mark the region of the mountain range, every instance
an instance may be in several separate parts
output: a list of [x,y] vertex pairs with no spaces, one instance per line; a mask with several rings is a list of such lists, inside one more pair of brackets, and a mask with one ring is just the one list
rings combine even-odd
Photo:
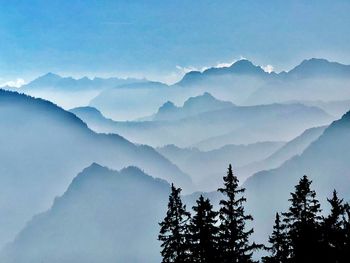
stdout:
[[[314,102],[319,102],[317,106],[325,105],[325,111],[328,103],[334,101],[341,101],[349,97],[350,73],[350,66],[321,59],[312,58],[303,61],[291,70],[278,73],[273,72],[267,73],[259,66],[254,65],[251,61],[245,59],[237,61],[228,67],[210,68],[203,71],[192,71],[186,74],[179,82],[169,86],[160,82],[149,81],[145,79],[95,78],[91,79],[86,77],[78,79],[70,77],[62,77],[53,73],[49,73],[38,78],[21,87],[20,91],[33,96],[50,100],[65,108],[65,109],[89,105],[99,109],[108,116],[116,120],[130,120],[152,115],[165,101],[170,101],[177,105],[183,104],[187,98],[208,92],[217,98],[234,102],[239,105],[250,105],[309,101],[310,105]],[[337,110],[337,117],[343,113],[344,106]]]
[[348,174],[350,167],[348,160],[350,155],[350,111],[339,120],[333,122],[328,128],[299,155],[294,156],[275,169],[268,170],[259,172],[248,178],[244,185],[247,189],[248,211],[254,211],[255,216],[256,234],[259,241],[266,241],[267,234],[271,231],[271,223],[276,212],[281,212],[287,209],[287,202],[294,187],[298,182],[299,178],[306,174],[313,182],[311,187],[316,190],[318,198],[326,211],[328,207],[326,197],[331,196],[333,189],[336,189],[341,197],[346,201],[350,201],[350,178]]
[[24,224],[35,214],[48,208],[55,196],[62,194],[74,176],[85,167],[92,163],[96,162],[114,169],[119,169],[132,165],[137,166],[153,176],[165,179],[180,185],[187,190],[191,190],[192,184],[190,177],[151,147],[146,145],[136,145],[116,134],[98,134],[89,129],[86,124],[73,114],[47,101],[8,91],[0,90],[0,158],[2,162],[0,169],[0,201],[0,226],[6,226],[0,228],[0,246],[12,239]]
[[[97,164],[92,164],[76,177],[62,196],[56,199],[51,208],[47,211],[34,217],[18,235],[14,241],[7,245],[1,254],[0,259],[7,263],[38,262],[45,260],[52,262],[75,262],[79,261],[100,262],[113,262],[117,261],[126,262],[153,262],[159,260],[159,244],[156,240],[158,229],[157,223],[164,215],[166,204],[166,198],[169,192],[169,185],[165,182],[146,175],[137,168],[131,167],[118,172],[110,170]],[[326,199],[335,187],[345,200],[350,200],[350,180],[346,173],[349,168],[348,158],[350,154],[349,148],[350,112],[326,128],[322,127],[307,131],[294,141],[300,151],[306,140],[310,143],[300,155],[295,156],[277,168],[257,173],[246,181],[243,186],[247,189],[246,195],[247,199],[246,210],[254,216],[253,225],[255,229],[254,238],[257,242],[265,242],[271,230],[274,213],[287,210],[289,194],[302,175],[306,172],[313,181],[312,187],[317,191],[318,197],[325,208]],[[211,198],[216,208],[220,196],[216,191],[204,194]],[[190,206],[200,193],[194,193],[183,198]]]
[[[174,145],[168,145],[163,147],[157,148],[157,151],[170,160],[188,174],[190,175],[193,181],[198,188],[203,191],[210,191],[221,186],[222,182],[222,176],[225,172],[226,166],[231,163],[235,167],[240,167],[263,160],[277,151],[284,145],[284,142],[261,142],[247,145],[226,145],[218,149],[207,151],[201,151],[196,148],[180,148]],[[240,173],[236,173],[242,183],[246,178],[246,174]]]
[[287,141],[293,138],[308,128],[321,125],[327,124],[334,118],[317,107],[306,106],[301,104],[277,104],[250,106],[238,106],[226,101],[221,101],[215,98],[208,93],[204,94],[187,99],[182,107],[175,106],[168,102],[159,109],[156,114],[152,115],[145,120],[131,121],[114,121],[104,118],[102,114],[92,113],[91,108],[72,110],[92,128],[100,132],[111,132],[119,134],[136,143],[145,143],[158,147],[169,144],[174,144],[180,147],[194,146],[204,150],[219,148],[227,144],[248,144],[266,141]]

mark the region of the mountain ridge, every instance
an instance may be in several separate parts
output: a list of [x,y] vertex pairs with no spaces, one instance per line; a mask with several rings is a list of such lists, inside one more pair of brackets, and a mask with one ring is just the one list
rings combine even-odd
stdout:
[[112,170],[93,162],[76,176],[62,195],[56,199],[50,209],[32,218],[12,243],[8,244],[2,251],[0,257],[2,262],[31,263],[45,261],[56,263],[63,262],[71,263],[76,262],[113,262],[117,259],[123,262],[155,262],[160,261],[159,244],[155,237],[158,232],[158,223],[162,218],[165,212],[167,198],[171,187],[166,181],[151,177],[136,167],[128,167],[118,171]]

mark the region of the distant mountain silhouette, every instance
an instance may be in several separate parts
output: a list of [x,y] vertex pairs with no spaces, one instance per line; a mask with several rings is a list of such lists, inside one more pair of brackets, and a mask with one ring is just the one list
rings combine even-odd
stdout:
[[288,72],[285,72],[278,74],[277,78],[262,85],[247,98],[246,103],[251,103],[255,104],[276,102],[297,101],[303,101],[307,100],[314,101],[327,101],[342,100],[350,96],[350,91],[348,88],[350,84],[350,65],[345,65],[334,62],[330,62],[324,59],[314,59],[305,60],[299,65]]
[[[84,107],[78,107],[68,110],[73,113],[81,119],[84,120],[88,120],[88,126],[93,130],[98,131],[99,127],[106,126],[110,125],[112,128],[115,122],[111,119],[106,118],[99,110],[93,107],[87,106]],[[110,132],[110,130],[102,130],[101,128],[100,132]]]
[[98,78],[100,77],[90,78],[85,77],[77,79],[70,77],[62,77],[59,75],[52,73],[48,73],[35,79],[27,84],[22,86],[19,90],[24,93],[33,96],[49,100],[65,108],[70,108],[88,104],[92,99],[100,94],[105,89],[123,88],[128,87],[134,89],[145,84],[150,82],[144,79],[127,78],[123,79],[114,77],[108,78]]
[[[169,145],[155,149],[179,167],[188,174],[190,175],[196,185],[203,191],[209,191],[221,186],[222,182],[222,177],[225,172],[225,166],[230,163],[236,167],[244,166],[250,163],[260,161],[269,156],[285,144],[282,142],[262,142],[246,145],[227,145],[221,148],[209,151],[201,151],[196,148],[180,148],[174,145]],[[241,182],[245,180],[244,176],[241,174],[237,174]]]
[[295,137],[307,128],[328,124],[334,119],[321,109],[300,104],[278,104],[251,106],[236,106],[228,102],[218,100],[207,94],[200,96],[194,97],[185,102],[183,107],[177,107],[172,103],[167,103],[156,114],[138,121],[114,121],[104,118],[96,118],[95,114],[89,114],[88,110],[84,112],[74,112],[93,129],[100,132],[111,132],[119,134],[136,143],[145,143],[157,147],[169,144],[174,144],[180,147],[187,147],[192,146],[207,150],[219,148],[228,144],[248,144],[266,141],[288,141]]
[[25,91],[30,90],[39,90],[37,89],[46,90],[51,90],[49,89],[68,91],[73,91],[91,89],[102,89],[124,85],[144,81],[137,79],[123,79],[112,77],[114,78],[92,78],[92,79],[85,77],[77,79],[70,77],[62,77],[57,74],[50,72],[46,74],[35,79],[27,84],[22,86],[21,90]]
[[[147,116],[151,114],[165,101],[170,100],[168,98],[173,93],[173,89],[164,83],[152,81],[142,81],[144,82],[132,83],[118,86],[114,88],[109,88],[102,91],[89,102],[89,106],[95,107],[102,110],[105,113],[117,120],[127,120],[139,118],[143,116]],[[182,95],[176,95],[177,97]]]
[[322,59],[312,58],[313,59],[304,60],[302,63],[291,70],[285,75],[295,78],[296,77],[316,77],[314,76],[323,77],[333,76],[338,77],[345,77],[350,78],[350,65],[345,65],[335,62],[330,62],[326,59]]
[[326,197],[330,196],[333,189],[336,189],[346,202],[350,200],[350,178],[348,174],[350,167],[349,159],[350,155],[350,112],[347,112],[341,119],[334,122],[329,126],[317,140],[313,142],[298,156],[294,156],[279,167],[271,170],[258,172],[247,180],[244,185],[247,189],[247,196],[249,205],[248,209],[255,212],[255,219],[257,227],[257,234],[260,238],[266,235],[270,230],[271,225],[270,220],[273,219],[275,213],[285,210],[287,206],[287,201],[294,186],[301,176],[305,174],[313,181],[313,187],[316,191],[321,202],[325,205],[326,201]]
[[269,103],[305,100],[341,100],[345,97],[350,97],[350,92],[347,88],[350,83],[350,65],[345,65],[335,62],[330,62],[325,59],[312,58],[303,61],[297,66],[290,71],[278,73],[267,73],[260,67],[247,60],[241,60],[233,64],[229,67],[217,68],[211,68],[201,72],[194,71],[186,74],[176,85],[184,87],[203,89],[210,92],[215,96],[222,94],[226,98],[238,104],[265,104]]
[[265,77],[269,75],[269,73],[267,73],[260,67],[255,65],[248,60],[242,59],[232,64],[232,65],[228,67],[214,68],[216,67],[207,69],[202,72],[196,71],[192,71],[186,74],[176,85],[185,86],[189,85],[198,84],[196,82],[204,81],[208,77],[218,76],[223,75],[241,75],[261,77]]
[[269,156],[263,160],[256,162],[249,163],[248,165],[238,168],[237,173],[241,176],[247,177],[259,171],[273,169],[278,167],[288,160],[297,155],[299,155],[314,141],[319,138],[327,127],[328,126],[324,126],[320,127],[311,128],[306,130],[300,135],[295,138],[284,145],[279,149]]
[[52,263],[101,262],[160,262],[160,244],[156,239],[159,228],[158,224],[162,219],[164,215],[170,187],[167,182],[152,178],[136,167],[129,167],[117,172],[94,163],[77,175],[63,195],[55,200],[50,210],[34,217],[18,235],[14,241],[6,247],[0,256],[0,261],[6,263],[27,263],[48,262]]
[[[350,108],[350,99],[342,99],[340,100],[326,100],[322,101],[320,100],[316,100],[300,101],[302,104],[310,106],[314,106],[322,109],[329,114],[337,118],[341,118]],[[291,101],[290,103],[296,103],[292,101]]]
[[133,165],[138,166],[148,173],[175,183],[185,188],[193,186],[189,176],[152,148],[146,145],[136,145],[116,134],[97,134],[90,130],[85,123],[73,114],[64,110],[49,102],[8,91],[0,90],[0,158],[2,162],[0,169],[1,200],[7,200],[0,203],[0,245],[12,238],[32,215],[49,207],[54,197],[62,193],[72,179],[80,170],[93,162],[97,162],[115,169],[120,169],[126,166]]
[[[231,112],[230,119],[226,119],[226,123],[236,121],[236,125],[242,119],[242,123],[229,131],[230,130],[221,130],[223,135],[214,136],[193,144],[192,146],[205,150],[213,149],[219,147],[229,144],[237,144],[244,143],[244,144],[262,141],[274,141],[272,140],[286,141],[290,140],[305,130],[311,127],[328,124],[333,118],[317,107],[310,107],[300,104],[272,104],[268,105],[262,105],[241,107],[237,107],[233,110],[227,111],[227,113]],[[226,117],[220,117],[224,121]],[[314,122],[314,126],[310,124]],[[228,123],[226,127],[230,127]]]
[[291,70],[279,73],[267,73],[260,67],[245,59],[235,62],[230,67],[210,68],[202,72],[194,71],[188,73],[176,84],[169,86],[160,82],[149,81],[142,79],[95,78],[91,79],[87,78],[75,79],[71,77],[64,77],[51,73],[44,75],[23,86],[20,90],[30,95],[50,100],[65,108],[70,108],[89,105],[100,109],[109,116],[117,120],[130,120],[151,115],[166,101],[170,101],[177,105],[182,105],[186,99],[207,92],[218,98],[230,101],[240,105],[249,105],[309,101],[339,101],[350,96],[350,92],[347,88],[350,84],[350,66],[322,59],[313,58],[305,60]]
[[202,72],[196,71],[192,71],[186,74],[177,84],[180,85],[185,85],[193,84],[198,81],[202,81],[206,78],[211,76],[230,75],[240,75],[245,76],[249,75],[257,77],[265,78],[270,77],[269,79],[283,79],[287,77],[311,77],[342,76],[349,77],[350,71],[350,65],[345,65],[335,62],[330,62],[325,59],[312,58],[303,60],[299,65],[295,67],[291,70],[287,72],[281,72],[280,74],[274,73],[267,73],[259,66],[254,65],[251,61],[245,59],[237,61],[228,67],[216,68],[211,68],[207,69]]
[[191,97],[185,101],[182,107],[178,107],[173,103],[169,101],[165,103],[159,108],[158,112],[147,119],[157,121],[164,120],[169,121],[182,119],[186,118],[206,112],[228,108],[235,106],[234,104],[228,101],[222,101],[217,99],[207,92],[206,92],[201,95],[193,97]]

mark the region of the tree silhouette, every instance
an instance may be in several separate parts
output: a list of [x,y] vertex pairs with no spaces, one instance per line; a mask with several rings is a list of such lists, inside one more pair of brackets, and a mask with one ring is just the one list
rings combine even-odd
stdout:
[[227,174],[223,179],[224,181],[224,187],[217,190],[227,197],[219,202],[221,207],[219,213],[220,224],[219,229],[219,248],[220,262],[226,263],[231,262],[244,263],[249,262],[253,262],[252,257],[253,250],[257,249],[261,247],[254,243],[250,245],[249,236],[253,233],[253,229],[246,230],[245,225],[247,221],[252,221],[253,219],[251,215],[246,215],[245,213],[243,203],[247,201],[243,196],[245,189],[243,188],[239,188],[238,179],[233,173],[231,164],[229,166]]
[[321,210],[320,205],[316,197],[316,192],[310,189],[311,181],[305,176],[303,176],[298,185],[295,186],[295,192],[291,193],[292,197],[289,201],[292,202],[288,212],[283,213],[285,222],[288,230],[288,239],[291,250],[290,258],[290,262],[302,263],[305,262],[323,262],[320,260],[321,238],[321,233],[319,227],[321,217],[319,214]]
[[343,225],[344,241],[343,248],[341,254],[341,258],[339,261],[339,263],[343,263],[348,262],[350,261],[350,208],[349,204],[346,204],[345,206],[344,204],[345,212],[343,219]]
[[197,206],[192,207],[195,213],[191,219],[190,230],[190,240],[191,262],[212,263],[217,262],[217,236],[218,230],[215,225],[217,221],[216,217],[218,213],[213,211],[212,206],[209,200],[210,199],[206,199],[201,195],[197,201],[196,200]]
[[274,225],[272,234],[269,238],[269,243],[272,245],[266,249],[271,252],[271,256],[264,257],[263,260],[264,263],[286,263],[288,260],[289,254],[289,250],[287,236],[286,229],[285,225],[281,222],[280,216],[277,212],[276,214],[275,221],[275,225]]
[[345,206],[342,199],[339,199],[336,191],[334,189],[332,199],[327,199],[331,206],[331,211],[329,215],[323,220],[322,225],[322,237],[323,247],[322,251],[324,252],[324,258],[327,258],[327,262],[331,263],[334,262],[340,262],[344,250],[345,242],[345,234],[343,226],[344,226]]
[[188,236],[188,228],[187,223],[190,218],[190,213],[186,211],[186,206],[182,204],[180,195],[181,191],[181,188],[176,188],[172,183],[171,188],[171,192],[169,197],[168,208],[166,216],[163,221],[159,223],[160,227],[160,233],[157,239],[162,242],[161,247],[161,254],[163,258],[162,263],[178,263],[189,262],[188,256],[188,252],[189,248],[187,236]]

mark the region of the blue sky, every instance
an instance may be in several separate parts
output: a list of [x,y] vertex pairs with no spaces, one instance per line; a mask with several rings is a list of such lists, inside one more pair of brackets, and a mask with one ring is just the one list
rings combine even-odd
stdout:
[[27,81],[36,76],[50,71],[65,75],[136,76],[144,76],[165,81],[173,81],[180,77],[186,68],[201,68],[231,62],[243,56],[260,65],[272,65],[277,71],[288,69],[297,64],[304,58],[321,57],[350,64],[350,1],[331,1],[321,0],[289,1],[235,0],[206,1],[172,0],[150,1],[63,0],[57,1],[31,0],[0,0],[0,83],[21,78]]

